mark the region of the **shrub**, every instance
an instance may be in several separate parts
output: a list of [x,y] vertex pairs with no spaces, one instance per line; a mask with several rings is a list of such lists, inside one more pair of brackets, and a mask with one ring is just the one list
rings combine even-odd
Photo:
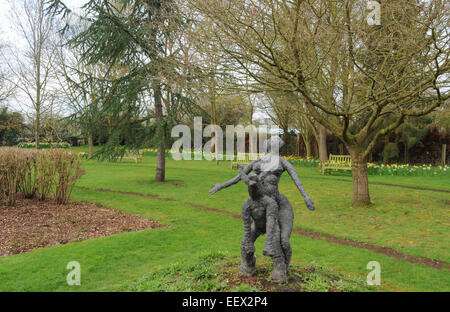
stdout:
[[4,147],[0,149],[0,196],[4,202],[6,199],[6,204],[11,206],[15,204],[18,191],[18,188],[24,167],[24,155],[16,148]]
[[6,201],[7,205],[14,206],[18,192],[27,198],[33,198],[37,193],[39,200],[44,200],[53,194],[58,204],[64,204],[69,198],[74,185],[77,179],[81,177],[82,173],[80,166],[80,158],[78,155],[66,150],[56,149],[41,151],[22,150],[18,148],[4,147],[0,149],[0,201]]
[[20,192],[22,193],[25,198],[32,198],[36,195],[37,181],[36,179],[37,173],[36,163],[38,155],[38,151],[30,150],[28,151],[19,151],[24,157],[24,161],[23,168],[18,187]]
[[58,204],[64,204],[69,198],[75,183],[82,175],[82,171],[80,167],[81,162],[79,156],[69,151],[61,150],[51,150],[50,153],[50,157],[55,167],[55,183],[55,199]]
[[55,165],[50,156],[50,151],[39,151],[36,161],[36,173],[37,191],[39,200],[43,201],[49,196],[50,196],[55,183]]

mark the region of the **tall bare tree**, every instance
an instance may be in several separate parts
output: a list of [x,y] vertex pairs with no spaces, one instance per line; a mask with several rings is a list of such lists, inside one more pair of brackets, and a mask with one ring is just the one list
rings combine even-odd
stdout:
[[[7,66],[4,64],[0,64],[0,105],[6,100],[12,96],[14,95],[15,89],[14,85],[10,83],[10,78],[9,80],[8,75]],[[4,54],[5,49],[5,45],[0,44],[0,55],[3,59],[7,59]]]
[[[56,77],[58,82],[58,86],[67,100],[68,104],[68,108],[72,114],[71,119],[80,127],[81,133],[87,137],[88,143],[88,154],[91,159],[94,155],[94,142],[93,137],[99,123],[99,109],[96,104],[95,97],[99,95],[94,83],[87,83],[91,78],[99,76],[98,72],[102,72],[101,66],[88,64],[86,60],[81,57],[85,53],[88,48],[84,45],[68,48],[62,45],[57,52],[57,70]],[[64,34],[68,40],[88,28],[87,22],[80,19],[78,23],[72,25],[70,30]]]
[[264,108],[266,112],[269,116],[274,124],[281,128],[283,132],[283,139],[287,144],[289,139],[288,134],[289,128],[295,124],[296,112],[296,108],[292,100],[291,93],[283,92],[270,91],[265,93],[267,100],[267,104]]
[[[305,144],[307,157],[312,157],[312,147],[314,140],[314,138],[318,145],[319,157],[321,161],[325,161],[329,158],[326,153],[327,152],[326,139],[326,132],[325,134],[325,138],[323,138],[324,134],[320,130],[321,125],[315,121],[313,117],[309,114],[305,105],[299,98],[299,97],[292,93],[291,95],[292,101],[295,105],[296,110],[295,123],[299,132],[299,135],[302,137]],[[325,145],[325,147],[320,148],[320,144]]]
[[34,127],[36,148],[39,149],[40,138],[41,116],[48,101],[52,98],[51,81],[54,77],[53,72],[53,67],[56,45],[54,40],[55,36],[55,18],[45,13],[45,0],[20,0],[18,1],[11,1],[12,12],[12,20],[21,36],[24,39],[25,45],[22,51],[16,50],[12,52],[15,57],[14,63],[9,66],[14,75],[14,84],[28,99],[28,105],[33,111]]

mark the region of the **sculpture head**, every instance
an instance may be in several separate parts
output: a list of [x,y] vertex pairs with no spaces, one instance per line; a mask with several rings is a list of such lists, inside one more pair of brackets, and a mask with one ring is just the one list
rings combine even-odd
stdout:
[[258,183],[259,181],[259,179],[257,175],[253,173],[251,173],[248,175],[249,181],[249,186],[252,186]]
[[273,136],[268,140],[266,142],[266,149],[268,153],[278,153],[285,144],[283,140],[278,136]]

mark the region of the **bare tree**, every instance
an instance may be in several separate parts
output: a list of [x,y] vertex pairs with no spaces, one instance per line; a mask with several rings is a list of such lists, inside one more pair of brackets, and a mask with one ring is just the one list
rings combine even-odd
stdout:
[[25,45],[22,51],[12,51],[14,58],[14,64],[8,64],[15,77],[11,80],[14,84],[28,99],[28,105],[33,111],[36,149],[39,149],[40,138],[41,116],[48,102],[52,100],[51,82],[53,78],[53,65],[56,46],[53,40],[55,33],[55,19],[45,13],[45,0],[21,0],[19,1],[11,1],[12,12],[12,19],[20,35],[24,38]]
[[[7,68],[5,68],[3,64],[0,64],[0,104],[8,99],[14,95],[15,89],[14,85],[9,82]],[[4,54],[5,46],[1,44],[0,45],[0,54],[4,60],[6,58]]]
[[[237,91],[233,89],[234,84],[230,82],[234,77],[227,72],[226,64],[228,59],[215,43],[208,40],[208,36],[204,34],[210,32],[212,23],[207,18],[206,20],[198,19],[188,7],[183,6],[182,9],[187,18],[195,22],[188,23],[184,28],[177,43],[181,51],[184,71],[180,77],[183,81],[178,85],[187,91],[190,98],[198,103],[201,108],[209,115],[209,124],[223,126],[232,120],[236,123],[242,116],[244,100]],[[218,138],[213,130],[211,136],[212,136],[211,153],[215,155],[217,165],[219,163],[218,146]],[[253,104],[251,100],[250,94],[248,94],[246,106],[249,110],[249,120],[251,125],[253,120]],[[250,146],[250,151],[256,151],[256,147]]]
[[[91,65],[82,57],[88,48],[84,43],[78,46],[74,47],[68,47],[64,45],[58,46],[57,55],[56,78],[58,82],[58,86],[64,95],[68,103],[68,108],[71,112],[70,119],[79,126],[82,135],[87,136],[88,146],[88,154],[91,159],[94,155],[94,134],[98,128],[100,120],[100,114],[96,99],[99,95],[95,83],[87,83],[106,71],[105,66],[98,65]],[[74,23],[64,34],[64,40],[70,40],[89,27],[88,22],[75,14],[71,16]],[[118,70],[111,72],[117,73]]]
[[263,108],[270,118],[275,125],[282,129],[283,133],[283,141],[288,144],[288,134],[289,128],[295,124],[296,112],[296,108],[292,100],[291,93],[283,92],[271,91],[265,92],[267,100],[267,105]]
[[449,17],[450,3],[444,0],[420,1],[399,0],[382,2],[381,25],[373,25],[367,22],[367,1],[359,0],[330,1],[324,0],[257,0],[251,1],[229,0],[192,0],[193,7],[216,23],[211,36],[223,50],[241,65],[234,70],[248,73],[259,85],[276,90],[294,92],[302,98],[310,115],[344,143],[352,157],[353,193],[353,205],[365,205],[370,203],[367,169],[367,159],[379,139],[399,127],[408,116],[415,117],[428,114],[449,99]]
[[291,97],[292,103],[295,103],[296,113],[296,117],[295,119],[297,128],[299,131],[299,135],[302,137],[305,144],[307,157],[312,157],[312,145],[315,139],[318,145],[319,158],[322,162],[328,160],[326,138],[326,131],[321,131],[324,127],[317,122],[309,113],[304,102],[297,96],[292,92]]

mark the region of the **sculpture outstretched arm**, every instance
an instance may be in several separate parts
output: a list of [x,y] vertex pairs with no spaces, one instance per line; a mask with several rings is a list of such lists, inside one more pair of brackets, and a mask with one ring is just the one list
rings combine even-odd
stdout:
[[297,173],[295,169],[292,165],[291,163],[284,159],[282,159],[282,163],[284,168],[288,173],[304,198],[306,205],[309,210],[315,210],[314,203],[310,196],[307,193],[302,183],[299,178]]
[[[211,195],[223,189],[235,184],[241,180],[241,176],[239,173],[237,176],[227,181],[222,184],[214,184],[210,191],[209,192]],[[253,161],[245,167],[241,172],[247,174],[253,170],[253,165],[254,161]]]

